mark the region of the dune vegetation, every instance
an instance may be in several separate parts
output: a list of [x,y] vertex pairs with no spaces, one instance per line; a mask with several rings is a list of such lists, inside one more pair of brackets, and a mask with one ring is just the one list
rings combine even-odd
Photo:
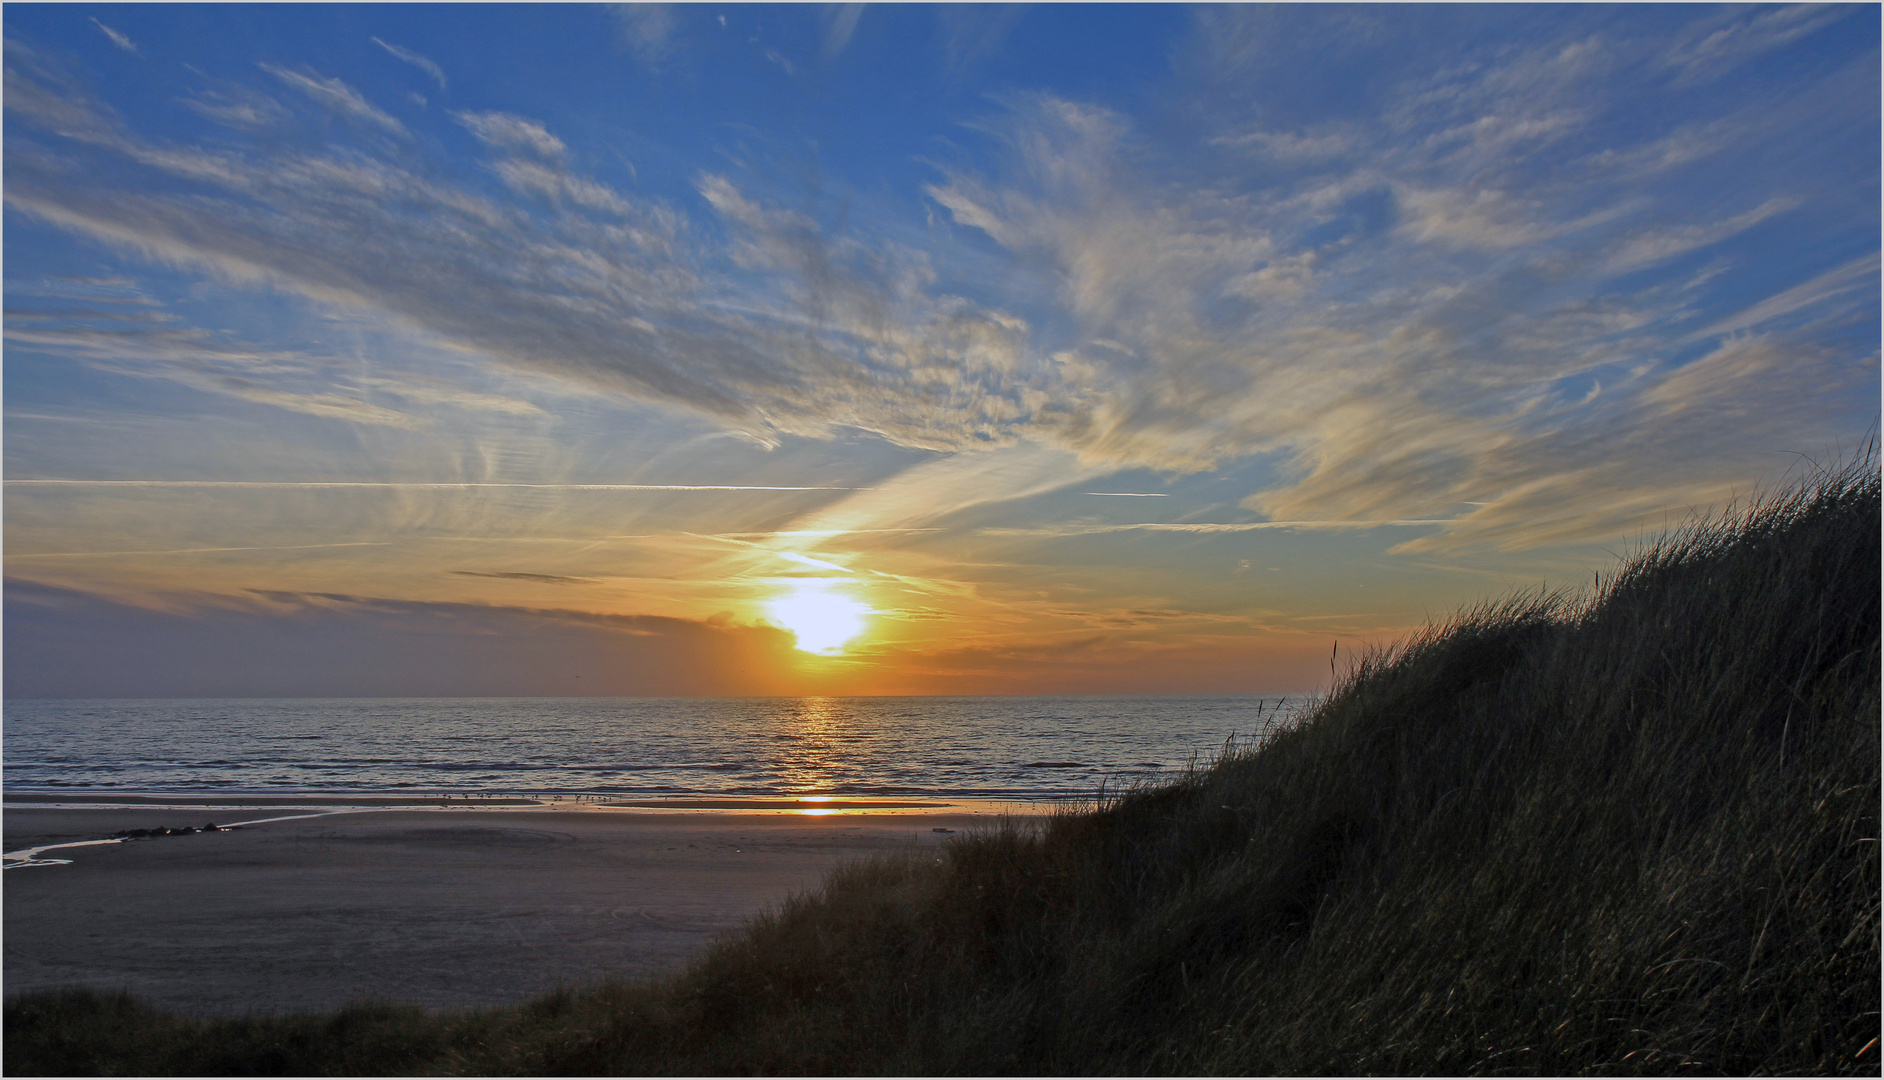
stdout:
[[1879,1073],[1880,505],[1876,455],[1645,546],[1586,595],[1524,595],[1478,608],[1361,662],[1306,716],[1165,786],[1127,792],[1036,827],[965,835],[939,850],[858,864],[730,937],[673,978],[565,991],[519,1008],[451,1014],[369,1003],[314,1017],[189,1020],[162,1015],[124,996],[73,992],[12,999],[5,1010],[5,1068],[12,1075],[102,1073],[1612,1074]]

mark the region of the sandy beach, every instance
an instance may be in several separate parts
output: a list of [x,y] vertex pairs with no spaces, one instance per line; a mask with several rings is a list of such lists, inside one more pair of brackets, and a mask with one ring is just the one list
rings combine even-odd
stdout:
[[26,805],[12,795],[4,815],[5,851],[102,838],[124,829],[193,826],[312,814],[237,829],[50,851],[70,864],[7,869],[4,877],[5,992],[72,986],[129,990],[160,1007],[197,1016],[324,1009],[367,997],[445,1008],[515,1003],[564,985],[668,971],[750,916],[816,885],[840,861],[948,840],[950,833],[995,823],[994,808],[885,806],[810,817],[799,813],[715,811],[698,804],[671,809],[483,803],[469,807],[421,799],[339,814],[304,797],[239,810],[169,798],[165,808]]

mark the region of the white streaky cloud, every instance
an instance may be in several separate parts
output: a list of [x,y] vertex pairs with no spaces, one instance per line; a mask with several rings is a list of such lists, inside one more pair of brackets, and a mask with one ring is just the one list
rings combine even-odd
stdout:
[[423,427],[419,417],[368,402],[355,390],[336,386],[321,371],[338,363],[334,358],[282,350],[260,350],[221,340],[203,331],[169,326],[157,316],[141,326],[115,325],[126,321],[120,313],[61,313],[53,326],[10,314],[3,335],[8,344],[68,355],[98,369],[139,378],[159,378],[203,391],[324,418],[399,428]]
[[566,149],[565,144],[539,123],[520,116],[493,111],[480,113],[459,111],[452,113],[452,117],[486,144],[513,153],[524,153],[547,159],[561,159]]
[[394,396],[415,404],[450,407],[474,412],[498,413],[516,416],[547,417],[547,413],[535,404],[517,398],[468,390],[438,379],[409,375],[395,378],[380,376],[355,376],[354,380],[357,385],[372,392]]
[[1717,222],[1670,227],[1652,227],[1627,238],[1611,260],[1610,267],[1617,272],[1637,269],[1667,260],[1700,248],[1719,243],[1795,206],[1794,201],[1784,198],[1773,198],[1745,212]]
[[396,58],[419,69],[435,80],[440,90],[444,91],[448,89],[447,77],[441,67],[429,58],[397,45],[386,42],[375,35],[370,40]]
[[672,5],[661,3],[620,3],[612,6],[618,18],[624,42],[645,66],[657,69],[672,53],[672,38],[676,24]]
[[[6,478],[5,485],[36,486],[155,488],[211,488],[304,489],[403,489],[426,490],[529,489],[604,492],[720,492],[743,491],[776,492],[809,491],[854,491],[860,489],[840,486],[557,483],[386,481],[318,481],[102,480],[44,478]],[[912,531],[908,530],[873,530],[878,531]]]
[[206,118],[230,128],[246,131],[257,131],[277,125],[288,117],[287,110],[272,98],[252,91],[238,89],[227,92],[203,91],[192,97],[182,99],[185,105]]
[[1538,206],[1525,205],[1496,190],[1421,190],[1407,187],[1396,194],[1404,215],[1400,233],[1415,241],[1436,243],[1459,248],[1495,251],[1518,248],[1546,238],[1550,231],[1538,220]]
[[[1389,554],[1408,555],[1479,550],[1520,551],[1573,542],[1608,542],[1678,525],[1700,508],[1724,506],[1736,492],[1732,482],[1668,483],[1643,484],[1621,471],[1606,475],[1594,470],[1566,470],[1551,474],[1535,474],[1484,507],[1451,520],[1437,530],[1389,548]],[[1601,499],[1590,497],[1596,489],[1605,493]]]
[[771,534],[770,543],[744,539],[731,534],[711,534],[681,533],[692,538],[713,541],[732,546],[751,553],[755,556],[768,559],[779,559],[799,565],[848,574],[855,573],[852,569],[831,561],[817,558],[787,547],[784,538],[787,534]]
[[236,380],[214,380],[177,377],[176,381],[207,391],[224,393],[249,401],[323,418],[397,428],[416,428],[424,426],[423,421],[413,415],[376,405],[345,394],[329,392],[299,393],[275,389],[267,386],[246,385]]
[[124,277],[96,277],[52,274],[35,281],[28,279],[9,282],[7,292],[13,296],[29,295],[81,300],[85,302],[134,305],[139,306],[156,306],[156,302],[143,294],[132,279]]
[[788,532],[861,532],[922,527],[948,515],[981,506],[1027,498],[1092,480],[1110,471],[1082,465],[1075,454],[1060,448],[1025,443],[994,450],[962,452],[918,464],[791,523]]
[[805,537],[834,538],[857,534],[901,534],[932,533],[948,531],[940,528],[890,528],[862,530],[775,530],[760,532],[713,534],[719,537],[752,541],[789,537]]
[[996,53],[1005,45],[1013,26],[1024,13],[1024,6],[1016,4],[945,4],[934,6],[939,36],[944,44],[945,72],[950,78],[958,78]]
[[182,326],[179,319],[124,281],[75,290],[56,281],[37,288],[29,286],[12,290],[19,297],[67,294],[82,305],[40,311],[22,303],[6,313],[5,339],[17,346],[69,357],[96,368],[137,377],[164,379],[201,390],[314,415],[401,427],[422,426],[414,415],[367,402],[374,395],[394,397],[413,405],[540,418],[548,415],[533,403],[512,397],[471,390],[432,376],[386,371],[373,375],[351,373],[352,360],[304,351],[259,349],[228,336]]
[[1697,82],[1719,77],[1740,63],[1816,31],[1852,12],[1848,5],[1808,3],[1771,7],[1735,7],[1698,22],[1662,56],[1662,64],[1679,69],[1683,82]]
[[1740,135],[1760,121],[1758,115],[1741,115],[1703,123],[1684,124],[1663,137],[1625,149],[1607,148],[1592,155],[1586,160],[1591,169],[1600,175],[1646,178],[1713,156],[1729,146]]
[[[1643,391],[1640,404],[1667,423],[1675,413],[1700,413],[1715,422],[1755,423],[1755,415],[1769,411],[1789,413],[1808,409],[1824,393],[1842,393],[1845,400],[1856,402],[1867,381],[1875,378],[1877,358],[1875,347],[1868,357],[1850,357],[1845,364],[1827,363],[1838,355],[1825,348],[1796,345],[1777,335],[1746,333],[1728,337],[1709,353],[1674,370]],[[1803,367],[1813,370],[1823,385],[1801,386],[1786,377]]]
[[1843,432],[1861,433],[1876,395],[1877,352],[1864,356],[1776,336],[1733,337],[1707,356],[1639,381],[1633,391],[1593,402],[1582,425],[1551,438],[1514,439],[1478,464],[1480,480],[1471,487],[1492,497],[1451,520],[1436,534],[1406,542],[1392,550],[1403,553],[1480,548],[1522,550],[1557,544],[1615,538],[1670,527],[1709,507],[1719,509],[1776,478],[1794,463],[1786,451],[1822,452]]
[[762,52],[764,58],[782,70],[789,76],[795,76],[797,72],[796,66],[776,48],[766,47]]
[[1736,314],[1712,324],[1690,336],[1690,340],[1704,339],[1751,329],[1795,313],[1823,308],[1836,302],[1874,310],[1879,287],[1880,256],[1874,252],[1850,261],[1810,280],[1759,302]]
[[1145,532],[1203,535],[1230,534],[1282,530],[1319,531],[1353,531],[1395,527],[1437,526],[1449,524],[1449,519],[1405,519],[1401,520],[1301,520],[1236,523],[1136,523],[1082,526],[1078,525],[1034,527],[987,527],[974,530],[981,535],[1052,538]]
[[212,554],[261,551],[295,551],[331,548],[384,547],[394,546],[389,542],[358,541],[314,544],[201,547],[166,549],[134,549],[107,551],[54,552],[8,552],[7,559],[51,559],[169,555]]
[[1246,150],[1264,157],[1291,163],[1312,163],[1330,160],[1350,152],[1356,145],[1355,134],[1342,130],[1332,130],[1314,134],[1258,130],[1235,135],[1224,135],[1210,139],[1213,145]]
[[630,204],[609,187],[601,183],[573,175],[561,169],[537,162],[512,159],[495,163],[493,170],[513,191],[540,196],[555,201],[566,200],[584,208],[623,217],[632,216],[633,210]]
[[819,569],[829,570],[849,574],[854,572],[850,569],[839,564],[801,554],[796,552],[782,551],[777,553],[779,557],[789,561]]
[[1295,461],[1301,475],[1282,486],[1250,496],[1243,505],[1273,520],[1355,520],[1436,518],[1484,486],[1490,466],[1519,439],[1496,422],[1452,416],[1442,426],[1429,414],[1398,413],[1390,398],[1357,399],[1332,406],[1319,416],[1314,438],[1305,441],[1313,456],[1300,453]]
[[4,91],[0,96],[6,110],[18,116],[28,117],[37,125],[60,136],[86,143],[94,143],[114,138],[119,119],[109,107],[96,101],[62,70],[39,53],[16,40],[9,38],[4,41],[5,58]]
[[[941,450],[1009,442],[1035,412],[1055,408],[1053,366],[1025,368],[1025,322],[931,290],[935,275],[919,251],[822,237],[789,211],[773,211],[719,180],[706,186],[733,226],[735,251],[770,278],[768,290],[737,297],[700,275],[686,244],[688,221],[668,206],[567,183],[545,217],[361,153],[246,155],[155,146],[122,132],[114,121],[51,96],[9,95],[8,104],[121,161],[212,185],[189,197],[70,184],[69,175],[11,156],[7,200],[16,209],[160,260],[200,268],[230,283],[280,288],[344,309],[375,311],[424,328],[446,343],[616,393],[689,406],[763,443],[791,434],[821,437],[840,427],[863,429],[912,446]],[[599,221],[587,210],[599,204],[618,221]]]
[[94,17],[88,17],[90,22],[96,27],[117,47],[134,55],[140,55],[138,47],[128,36],[106,25]]
[[1573,133],[1587,121],[1587,117],[1575,110],[1543,111],[1529,110],[1513,115],[1483,115],[1429,137],[1428,141],[1435,149],[1456,147],[1460,153],[1482,161],[1489,158],[1536,148],[1536,144],[1551,142]]
[[[1575,42],[1474,71],[1471,85],[1446,80],[1404,96],[1391,114],[1393,139],[1357,142],[1347,165],[1330,144],[1320,173],[1227,199],[1206,188],[1170,202],[1170,184],[1124,167],[1130,135],[1055,104],[1016,108],[1009,124],[991,129],[1014,156],[1007,183],[959,172],[929,192],[956,222],[1052,269],[1089,342],[1059,355],[1083,385],[1130,387],[1081,411],[1082,429],[1054,431],[1084,453],[1195,470],[1231,446],[1243,455],[1283,449],[1294,461],[1291,479],[1247,503],[1275,520],[1443,520],[1424,548],[1596,538],[1621,527],[1615,506],[1637,515],[1760,469],[1746,429],[1681,424],[1661,438],[1632,428],[1666,412],[1647,392],[1677,368],[1667,362],[1685,343],[1664,329],[1690,316],[1692,292],[1611,282],[1623,269],[1590,257],[1605,244],[1641,260],[1722,242],[1810,196],[1790,192],[1720,218],[1721,226],[1671,235],[1650,224],[1666,212],[1623,179],[1587,186],[1574,202],[1494,149],[1523,141],[1553,143],[1586,124],[1619,58],[1602,42]],[[1803,379],[1780,396],[1786,405],[1751,425],[1765,433],[1813,431],[1845,381]],[[1508,492],[1558,473],[1583,482],[1557,485],[1547,528],[1516,529]],[[1637,157],[1664,165],[1724,150],[1706,121]],[[1234,222],[1236,242],[1270,236],[1282,257],[1227,257],[1228,245],[1203,226],[1218,219]],[[1788,353],[1814,371],[1863,367],[1863,359],[1801,346]],[[1762,380],[1780,381],[1778,368],[1747,367],[1735,391],[1757,400]],[[1231,292],[1253,307],[1202,316],[1203,305]],[[1147,266],[1157,281],[1113,293],[1114,283]],[[1437,135],[1408,149],[1399,136],[1437,128]],[[1492,505],[1454,518],[1451,509],[1475,498]],[[1600,494],[1619,482],[1628,495],[1605,507]],[[1472,121],[1470,109],[1495,110],[1498,123]],[[1187,465],[1174,453],[1187,443],[1198,448]]]
[[1591,89],[1611,79],[1617,65],[1627,61],[1615,43],[1596,36],[1536,40],[1488,54],[1462,56],[1405,85],[1383,111],[1385,144],[1399,167],[1437,167],[1452,179],[1473,178],[1472,189],[1499,188],[1524,172],[1523,163],[1547,153],[1556,144],[1581,134],[1603,103]]
[[327,78],[311,72],[297,71],[262,62],[259,66],[287,85],[334,112],[402,137],[408,134],[403,124],[371,104],[356,90],[337,78]]
[[828,63],[848,47],[866,7],[865,3],[844,3],[828,7],[826,15],[827,26],[823,49],[824,60]]

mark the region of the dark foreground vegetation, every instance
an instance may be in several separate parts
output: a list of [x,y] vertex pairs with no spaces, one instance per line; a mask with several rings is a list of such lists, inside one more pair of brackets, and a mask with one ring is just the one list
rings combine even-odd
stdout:
[[962,837],[942,852],[858,865],[728,940],[675,979],[559,993],[517,1009],[445,1014],[370,1004],[323,1016],[193,1021],[160,1015],[123,996],[48,993],[9,1002],[4,1023],[7,1073],[616,1073],[1838,1074],[1879,1072],[1879,488],[1874,457],[1722,522],[1689,528],[1642,551],[1591,597],[1528,596],[1476,610],[1362,664],[1305,720],[1170,786],[1129,793],[1040,829]]

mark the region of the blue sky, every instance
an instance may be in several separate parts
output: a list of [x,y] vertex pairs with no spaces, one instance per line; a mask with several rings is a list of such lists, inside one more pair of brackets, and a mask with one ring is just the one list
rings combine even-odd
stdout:
[[[1856,447],[1878,412],[1878,13],[1876,7],[461,6],[7,5],[5,453],[9,692],[55,693],[701,693],[1303,690],[1325,676],[1330,640],[1381,643],[1488,594],[1583,583],[1637,539]],[[810,578],[870,609],[867,632],[836,656],[800,652],[775,601]],[[326,643],[412,641],[411,682],[357,683]],[[580,637],[581,672],[490,640]]]

